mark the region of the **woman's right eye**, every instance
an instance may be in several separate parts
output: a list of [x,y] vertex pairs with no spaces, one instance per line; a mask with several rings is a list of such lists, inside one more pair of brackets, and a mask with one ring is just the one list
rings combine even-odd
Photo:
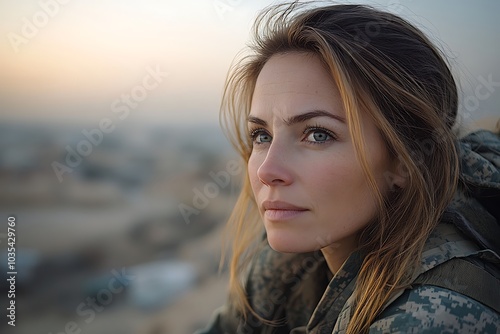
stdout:
[[251,138],[254,143],[258,144],[262,144],[267,143],[272,141],[272,137],[264,130],[262,129],[259,129],[251,131]]

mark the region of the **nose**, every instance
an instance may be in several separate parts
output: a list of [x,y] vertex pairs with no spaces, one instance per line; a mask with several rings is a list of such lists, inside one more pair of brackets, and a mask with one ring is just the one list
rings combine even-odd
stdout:
[[285,149],[277,145],[275,140],[270,146],[265,158],[257,171],[257,175],[261,183],[267,186],[284,186],[292,183],[293,179],[292,167],[288,156],[290,153]]

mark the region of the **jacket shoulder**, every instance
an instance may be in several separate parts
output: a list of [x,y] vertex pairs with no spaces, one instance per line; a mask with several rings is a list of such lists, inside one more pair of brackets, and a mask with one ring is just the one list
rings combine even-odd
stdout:
[[422,285],[412,289],[407,290],[383,312],[370,328],[370,334],[384,333],[500,333],[500,317],[498,313],[478,302],[457,292],[443,288],[429,285]]

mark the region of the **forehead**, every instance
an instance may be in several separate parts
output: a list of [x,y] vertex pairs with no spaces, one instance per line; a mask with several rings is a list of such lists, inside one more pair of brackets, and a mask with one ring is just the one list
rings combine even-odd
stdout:
[[323,109],[334,106],[338,107],[340,100],[339,92],[329,72],[318,56],[310,53],[304,53],[294,52],[292,53],[280,54],[272,56],[266,63],[262,69],[257,79],[252,100],[252,111],[262,111],[271,108],[276,108],[293,106],[297,108],[312,108]]

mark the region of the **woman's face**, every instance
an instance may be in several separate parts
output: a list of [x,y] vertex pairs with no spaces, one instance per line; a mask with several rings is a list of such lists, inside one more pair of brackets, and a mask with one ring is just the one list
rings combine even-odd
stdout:
[[[247,125],[253,141],[253,149],[248,164],[249,176],[254,196],[265,226],[269,243],[273,249],[283,252],[307,252],[327,247],[348,253],[357,246],[357,236],[376,214],[376,202],[355,152],[348,130],[345,112],[336,86],[318,57],[313,54],[295,53],[275,55],[267,62],[258,76]],[[392,170],[391,161],[383,139],[369,116],[362,113],[360,117],[366,146],[367,161],[383,195],[390,187],[385,180],[384,173]]]

